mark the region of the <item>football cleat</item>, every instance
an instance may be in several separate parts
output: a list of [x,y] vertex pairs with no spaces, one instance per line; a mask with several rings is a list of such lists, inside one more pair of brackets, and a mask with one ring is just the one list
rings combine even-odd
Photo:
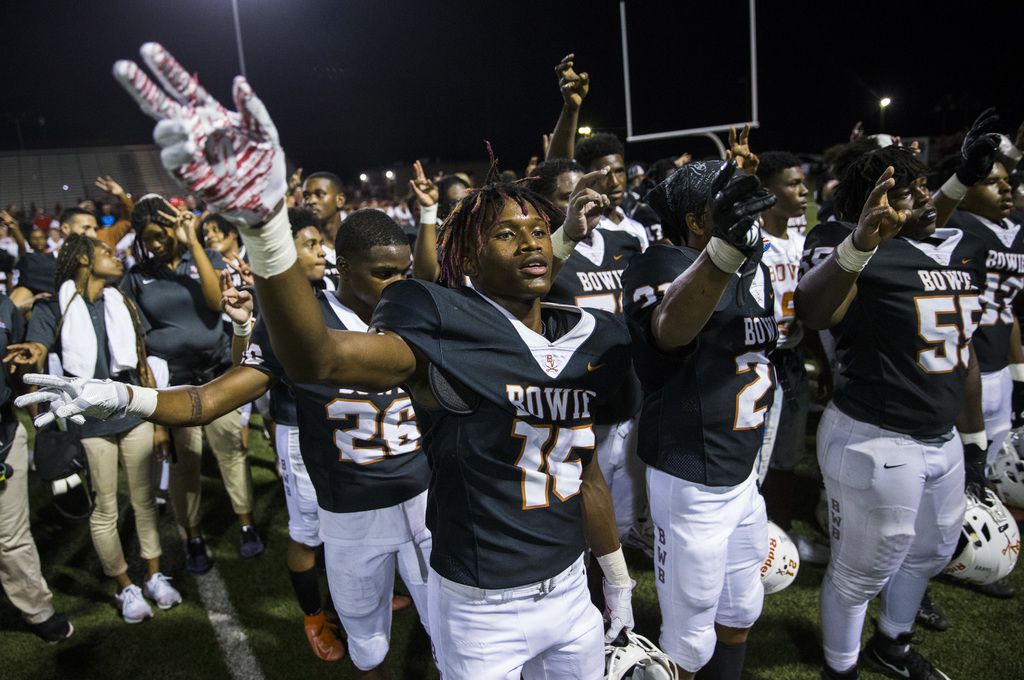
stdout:
[[865,647],[862,655],[865,660],[884,674],[890,677],[911,680],[951,680],[948,675],[939,670],[930,662],[915,651],[910,649],[911,634],[907,633],[894,640],[876,632]]
[[678,673],[675,665],[667,655],[647,639],[630,631],[623,631],[614,641],[605,647],[606,661],[605,680],[678,680]]
[[944,613],[932,599],[930,591],[926,590],[916,616],[916,622],[920,625],[929,630],[939,632],[943,632],[947,630],[949,625]]
[[338,628],[327,621],[325,614],[322,610],[314,616],[304,615],[304,630],[313,653],[319,658],[326,661],[336,661],[342,659],[345,654],[345,647],[338,635]]
[[795,580],[800,564],[800,556],[796,546],[787,534],[775,522],[768,521],[768,554],[761,568],[761,581],[766,595],[779,592],[787,587]]

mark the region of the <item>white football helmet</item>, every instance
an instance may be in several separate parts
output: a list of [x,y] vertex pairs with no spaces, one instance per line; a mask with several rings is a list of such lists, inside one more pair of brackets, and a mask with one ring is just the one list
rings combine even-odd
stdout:
[[1024,439],[1019,431],[1013,431],[1007,438],[993,463],[989,468],[988,475],[998,497],[1007,505],[1019,508],[1024,508],[1024,457],[1020,454],[1024,445]]
[[785,531],[773,522],[768,521],[768,554],[761,568],[761,580],[765,594],[771,594],[779,592],[787,587],[794,581],[799,570],[800,557],[796,546]]
[[979,585],[987,585],[1007,576],[1015,566],[1021,547],[1020,535],[1016,522],[996,495],[986,488],[984,499],[979,499],[972,494],[967,494],[966,510],[959,543],[955,555],[943,573],[960,580]]
[[678,680],[678,674],[675,666],[667,655],[647,639],[630,631],[624,631],[614,643],[606,645],[606,680]]

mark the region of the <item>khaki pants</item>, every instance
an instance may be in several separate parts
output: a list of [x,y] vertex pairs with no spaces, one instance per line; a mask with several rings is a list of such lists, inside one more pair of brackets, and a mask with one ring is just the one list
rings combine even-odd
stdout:
[[200,526],[200,511],[201,489],[200,471],[204,434],[216,459],[235,514],[251,513],[253,492],[252,481],[246,453],[241,444],[240,410],[236,409],[205,426],[199,427],[172,428],[172,436],[178,461],[170,467],[170,494],[178,523],[187,528]]
[[90,530],[93,543],[106,576],[114,577],[127,572],[127,567],[117,526],[118,516],[117,490],[118,486],[118,461],[124,470],[134,514],[141,555],[144,559],[153,559],[162,556],[157,525],[157,511],[151,481],[151,460],[153,452],[153,425],[145,422],[127,432],[106,437],[89,437],[81,440],[87,456],[92,486],[95,493],[95,507],[90,517]]
[[39,555],[30,530],[29,521],[27,432],[19,423],[12,448],[6,461],[15,471],[13,477],[4,483],[0,483],[0,582],[9,600],[21,611],[24,618],[31,624],[41,623],[53,616],[52,595],[42,574]]

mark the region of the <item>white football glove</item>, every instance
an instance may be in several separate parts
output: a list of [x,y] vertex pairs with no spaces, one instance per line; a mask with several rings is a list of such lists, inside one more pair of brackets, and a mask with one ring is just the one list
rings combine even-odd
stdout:
[[611,584],[606,580],[602,578],[602,585],[605,602],[604,617],[607,625],[605,635],[605,642],[610,643],[616,639],[622,630],[631,631],[634,627],[634,620],[631,602],[633,589],[637,583],[631,579],[629,585],[618,586]]
[[16,406],[23,407],[35,403],[47,403],[50,410],[36,417],[34,423],[37,428],[45,427],[57,418],[68,418],[79,424],[85,423],[83,416],[101,419],[121,418],[125,416],[130,399],[127,386],[123,383],[107,380],[72,378],[43,374],[26,374],[23,381],[27,384],[37,385],[44,388],[36,392],[20,396],[15,401]]
[[237,111],[229,111],[215,99],[159,43],[145,43],[140,49],[140,54],[161,85],[156,85],[136,63],[121,59],[114,64],[113,75],[139,104],[143,111],[158,121],[153,138],[161,148],[161,160],[168,172],[186,189],[197,194],[218,212],[233,221],[256,225],[267,221],[287,191],[285,159],[276,128],[263,104],[244,77],[238,75],[233,82],[233,98]]

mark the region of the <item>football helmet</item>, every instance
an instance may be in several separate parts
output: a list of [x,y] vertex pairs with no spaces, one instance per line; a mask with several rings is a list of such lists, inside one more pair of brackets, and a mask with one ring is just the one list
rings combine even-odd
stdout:
[[607,680],[678,680],[678,674],[675,666],[667,655],[647,639],[631,631],[623,631],[612,643],[606,645],[606,672],[605,676]]
[[988,471],[988,477],[994,488],[997,496],[1007,505],[1019,508],[1024,508],[1024,457],[1020,454],[1024,446],[1024,438],[1019,430],[1010,433]]
[[796,546],[785,531],[773,522],[768,521],[768,554],[761,567],[761,580],[765,594],[771,594],[779,592],[789,586],[796,577],[799,569],[799,554]]
[[985,489],[985,497],[980,499],[968,492],[964,520],[958,545],[953,558],[943,573],[960,580],[977,585],[987,585],[1007,576],[1016,564],[1021,546],[1019,530],[1015,521],[997,496],[990,489]]

